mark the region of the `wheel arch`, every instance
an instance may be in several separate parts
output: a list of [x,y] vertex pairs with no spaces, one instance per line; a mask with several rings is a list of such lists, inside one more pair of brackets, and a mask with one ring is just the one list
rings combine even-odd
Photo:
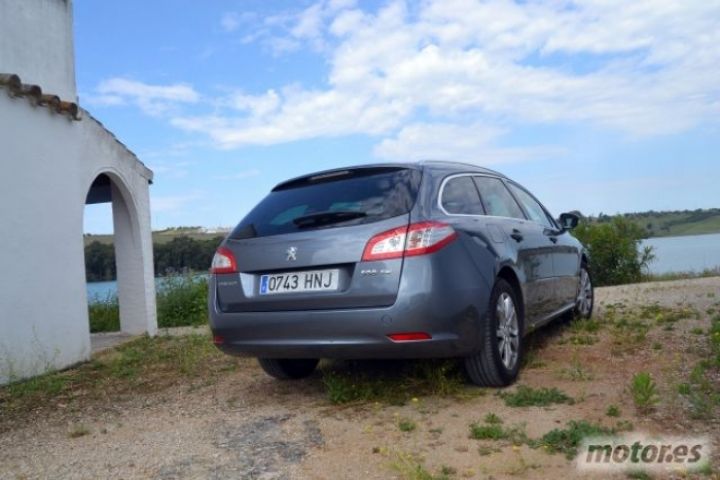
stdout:
[[525,303],[523,291],[520,281],[517,274],[511,267],[506,265],[501,268],[497,274],[497,278],[502,278],[510,284],[516,295],[519,305],[518,305],[523,323],[525,322]]

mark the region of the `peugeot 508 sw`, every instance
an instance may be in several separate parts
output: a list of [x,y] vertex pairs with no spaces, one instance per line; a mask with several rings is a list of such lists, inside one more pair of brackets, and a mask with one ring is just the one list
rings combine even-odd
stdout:
[[526,333],[565,313],[589,318],[593,308],[593,291],[586,252],[580,242],[568,232],[579,222],[574,214],[562,214],[557,222],[525,188],[496,171],[459,163],[429,161],[417,163],[366,165],[314,173],[280,183],[250,212],[224,240],[213,258],[209,286],[210,323],[215,344],[227,354],[257,357],[266,373],[281,380],[310,376],[321,358],[350,359],[462,357],[470,380],[482,386],[505,386],[515,381],[521,361]]

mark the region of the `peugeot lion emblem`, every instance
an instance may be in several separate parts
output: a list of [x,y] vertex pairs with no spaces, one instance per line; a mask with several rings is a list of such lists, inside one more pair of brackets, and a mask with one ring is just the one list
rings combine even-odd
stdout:
[[296,257],[297,249],[295,246],[292,246],[287,249],[286,255],[287,253],[286,260],[289,261],[296,261]]

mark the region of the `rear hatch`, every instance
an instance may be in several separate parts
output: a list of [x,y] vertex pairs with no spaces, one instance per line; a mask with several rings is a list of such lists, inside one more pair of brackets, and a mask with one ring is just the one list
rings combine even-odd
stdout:
[[376,307],[394,304],[397,295],[403,258],[365,262],[361,260],[368,241],[378,234],[410,224],[409,213],[416,199],[422,173],[416,168],[373,166],[334,171],[296,179],[279,185],[244,218],[223,244],[234,256],[238,273],[217,274],[217,301],[221,311],[234,312]]

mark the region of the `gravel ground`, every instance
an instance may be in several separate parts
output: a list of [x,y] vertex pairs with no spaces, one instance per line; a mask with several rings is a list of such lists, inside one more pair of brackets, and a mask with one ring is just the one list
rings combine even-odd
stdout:
[[[678,321],[673,332],[653,327],[641,348],[621,355],[612,355],[610,334],[601,329],[597,344],[577,346],[567,341],[570,334],[566,326],[554,326],[534,335],[536,360],[522,371],[519,383],[533,387],[555,386],[579,401],[568,406],[509,408],[493,390],[466,399],[426,397],[402,406],[372,404],[333,406],[325,398],[320,375],[299,382],[283,383],[267,378],[251,359],[238,360],[241,367],[208,385],[188,387],[184,385],[119,401],[42,411],[23,426],[0,429],[0,479],[276,479],[376,479],[405,478],[394,467],[412,455],[432,473],[447,465],[452,478],[573,478],[579,475],[574,465],[563,456],[503,443],[473,440],[468,437],[468,426],[491,411],[504,419],[506,425],[525,425],[528,436],[535,438],[572,420],[584,419],[608,425],[619,420],[632,422],[636,431],[676,435],[707,434],[713,441],[717,452],[720,423],[716,409],[710,418],[695,421],[687,415],[688,406],[675,388],[704,354],[702,341],[706,338],[689,332],[709,326],[708,309],[720,309],[720,277],[604,288],[597,290],[598,319],[610,304],[689,306],[701,313],[700,317]],[[662,400],[655,411],[643,416],[636,410],[626,389],[633,374],[641,370],[650,371],[657,380]],[[593,379],[571,380],[564,373],[573,362],[583,364]],[[397,426],[399,417],[412,419],[418,426],[411,432],[401,432]],[[612,420],[604,414],[609,404],[618,405],[621,418]],[[74,436],[81,426],[88,434]]]

